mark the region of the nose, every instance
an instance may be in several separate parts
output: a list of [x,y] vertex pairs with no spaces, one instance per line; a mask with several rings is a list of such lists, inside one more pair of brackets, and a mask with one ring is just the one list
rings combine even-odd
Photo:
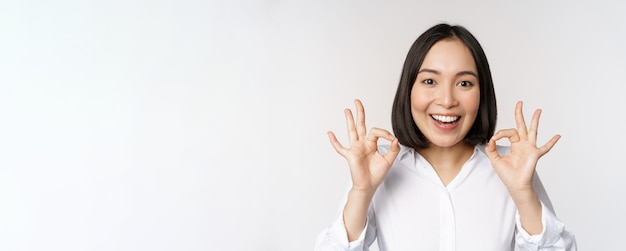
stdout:
[[458,100],[455,93],[454,84],[450,85],[447,85],[443,86],[442,85],[439,91],[438,104],[439,105],[445,108],[450,108],[455,106],[458,104]]

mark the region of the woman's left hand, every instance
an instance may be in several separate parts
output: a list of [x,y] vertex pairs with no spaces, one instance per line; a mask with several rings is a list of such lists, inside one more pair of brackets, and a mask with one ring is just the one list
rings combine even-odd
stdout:
[[[532,184],[532,180],[538,159],[550,151],[560,138],[560,135],[555,135],[546,143],[540,147],[537,146],[537,132],[541,110],[537,109],[534,113],[530,126],[531,127],[527,129],[522,110],[522,100],[516,104],[515,115],[517,129],[507,129],[498,131],[490,140],[486,148],[486,152],[496,172],[510,193],[526,192],[533,191]],[[507,137],[510,142],[510,153],[506,155],[502,156],[496,151],[496,141]]]

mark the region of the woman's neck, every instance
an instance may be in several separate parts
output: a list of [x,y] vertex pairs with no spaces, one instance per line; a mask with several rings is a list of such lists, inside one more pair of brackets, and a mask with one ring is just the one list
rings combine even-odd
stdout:
[[444,184],[444,185],[448,185],[460,171],[462,167],[473,154],[475,147],[464,142],[460,142],[452,147],[441,147],[432,145],[426,148],[417,150],[419,154],[423,156],[431,165],[437,173]]

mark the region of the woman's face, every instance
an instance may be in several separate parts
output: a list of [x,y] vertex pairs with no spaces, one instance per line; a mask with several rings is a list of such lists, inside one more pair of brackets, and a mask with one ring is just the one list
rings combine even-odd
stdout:
[[462,142],[472,126],[476,118],[480,101],[480,91],[478,79],[478,72],[472,56],[468,48],[458,39],[445,39],[434,44],[426,55],[411,91],[411,109],[415,123],[431,144],[430,146],[450,147]]

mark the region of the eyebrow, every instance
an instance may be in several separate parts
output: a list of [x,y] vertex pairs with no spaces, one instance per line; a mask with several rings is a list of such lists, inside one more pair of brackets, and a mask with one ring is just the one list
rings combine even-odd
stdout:
[[[471,71],[461,71],[457,73],[456,76],[467,75],[471,75],[477,78],[478,78],[478,76],[475,72]],[[419,70],[418,74],[424,72],[428,72],[439,75],[441,74],[439,71],[431,69],[426,68]]]

